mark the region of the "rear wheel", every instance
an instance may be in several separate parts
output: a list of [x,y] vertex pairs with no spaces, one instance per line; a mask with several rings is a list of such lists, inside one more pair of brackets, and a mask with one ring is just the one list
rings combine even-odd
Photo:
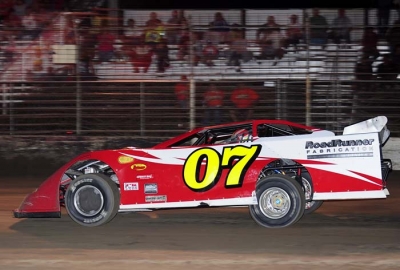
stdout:
[[257,205],[250,205],[249,208],[250,214],[255,221],[260,225],[269,228],[281,228],[286,227],[295,223],[303,216],[305,209],[305,199],[304,192],[300,184],[290,177],[283,175],[277,175],[279,174],[265,177],[258,182],[256,187]]
[[311,200],[313,192],[313,187],[311,179],[307,171],[306,173],[302,173],[301,178],[302,176],[302,187],[304,191],[306,203],[305,201],[305,210],[304,214],[310,214],[317,210],[323,203],[323,201],[319,201]]
[[120,196],[119,190],[113,181],[108,177],[102,174],[86,174],[76,178],[69,186],[65,195],[65,203],[66,209],[70,217],[80,225],[92,227],[104,224],[112,220],[119,210]]

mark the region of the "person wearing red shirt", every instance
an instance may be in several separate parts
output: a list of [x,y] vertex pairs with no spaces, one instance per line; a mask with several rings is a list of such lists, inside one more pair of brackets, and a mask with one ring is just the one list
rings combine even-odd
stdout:
[[205,65],[210,66],[214,66],[214,65],[213,61],[217,59],[218,57],[219,52],[217,47],[210,41],[208,41],[206,45],[204,47],[202,52],[203,56],[203,61]]
[[233,121],[242,121],[247,120],[252,118],[253,114],[254,106],[259,100],[259,96],[256,91],[251,88],[244,86],[244,84],[240,84],[232,93],[230,99],[232,103],[232,107],[230,111],[230,115]]
[[370,26],[366,27],[361,41],[362,49],[363,54],[366,55],[374,60],[380,56],[380,54],[378,48],[379,34],[374,31],[374,27]]
[[99,61],[102,63],[103,62],[109,62],[114,56],[114,44],[116,41],[116,37],[112,32],[108,30],[108,26],[107,21],[103,20],[101,25],[103,29],[101,33],[97,36],[98,46],[97,48],[98,50]]
[[175,93],[178,103],[179,107],[182,109],[187,109],[189,104],[189,88],[190,90],[189,84],[187,80],[187,76],[186,75],[182,75],[181,78],[181,82],[177,83],[175,86]]
[[181,75],[181,81],[176,84],[174,89],[177,102],[179,108],[179,112],[184,123],[180,123],[179,122],[178,127],[184,127],[186,122],[187,124],[188,122],[189,104],[190,86],[186,75]]
[[203,105],[205,109],[204,112],[203,124],[206,125],[213,125],[220,124],[221,122],[221,114],[223,103],[224,96],[224,92],[221,90],[217,88],[215,84],[211,84],[207,90],[204,94],[204,96]]
[[148,70],[152,62],[153,52],[150,47],[149,45],[145,44],[144,40],[142,40],[138,45],[134,46],[129,50],[127,52],[127,56],[128,54],[132,63],[134,73],[137,73],[141,72],[141,68],[143,73],[147,73]]

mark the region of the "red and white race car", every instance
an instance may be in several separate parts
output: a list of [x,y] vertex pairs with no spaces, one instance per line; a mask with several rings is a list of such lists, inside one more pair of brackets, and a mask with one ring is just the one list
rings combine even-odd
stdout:
[[379,116],[347,127],[337,136],[333,132],[282,120],[256,120],[194,129],[150,148],[141,149],[130,147],[119,149],[88,152],[77,157],[66,164],[49,177],[39,188],[26,197],[18,209],[14,210],[14,216],[18,218],[43,217],[60,217],[62,205],[74,221],[85,226],[98,226],[112,220],[118,212],[146,211],[173,208],[231,206],[247,206],[253,219],[262,226],[272,228],[286,227],[298,221],[304,214],[314,212],[325,200],[366,199],[385,198],[389,194],[386,188],[386,181],[392,166],[390,160],[383,159],[381,149],[391,134],[386,126],[388,119],[384,116]]

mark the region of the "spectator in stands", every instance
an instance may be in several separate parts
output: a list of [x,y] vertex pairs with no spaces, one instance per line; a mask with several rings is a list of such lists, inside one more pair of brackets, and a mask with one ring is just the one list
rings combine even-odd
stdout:
[[275,17],[273,16],[269,16],[267,17],[267,21],[265,24],[261,25],[261,27],[257,29],[256,35],[256,39],[258,43],[263,43],[269,35],[273,32],[280,32],[280,25],[278,25],[275,21]]
[[380,63],[377,67],[377,78],[381,80],[396,80],[398,75],[398,73],[397,68],[395,63],[393,63],[392,59],[390,54],[384,54],[383,56],[382,63]]
[[93,9],[93,13],[94,11],[96,15],[92,16],[90,24],[91,28],[90,33],[96,35],[98,35],[100,32],[101,34],[102,25],[103,21],[108,19],[107,16],[107,12],[106,10],[98,9]]
[[396,66],[396,69],[399,74],[400,72],[400,44],[397,44],[394,50],[394,52],[392,58],[393,62]]
[[232,121],[236,122],[237,121],[242,121],[252,119],[254,110],[254,107],[259,100],[259,96],[255,90],[249,87],[246,87],[242,82],[232,93],[230,99],[232,105],[230,110],[230,114]]
[[353,92],[352,111],[351,120],[356,121],[359,108],[360,105],[364,106],[368,104],[367,102],[371,97],[370,95],[374,92],[370,90],[374,89],[373,88],[372,81],[374,78],[373,72],[372,65],[373,60],[371,60],[368,54],[363,54],[359,61],[357,63],[355,67],[354,76],[355,74],[355,80],[352,86]]
[[338,16],[333,20],[331,28],[330,37],[332,38],[333,42],[337,44],[341,44],[341,41],[344,40],[346,44],[347,44],[351,43],[351,39],[350,35],[352,30],[352,23],[351,21],[346,14],[346,13],[345,9],[341,8],[342,9],[338,9]]
[[182,110],[181,113],[186,114],[188,113],[189,103],[189,94],[190,88],[188,80],[186,75],[181,75],[180,80],[175,86],[174,90],[177,101],[177,103],[178,107]]
[[377,33],[375,32],[373,27],[366,27],[361,41],[363,55],[365,55],[374,59],[378,58],[380,54],[377,47],[379,38]]
[[314,45],[322,45],[324,46],[327,42],[328,28],[329,26],[325,17],[321,15],[320,16],[319,9],[317,8],[313,8],[313,16],[311,16],[309,20],[310,28],[310,43]]
[[150,46],[148,45],[144,42],[144,38],[141,39],[138,44],[131,46],[127,46],[128,50],[126,54],[129,56],[131,62],[133,67],[134,73],[138,73],[142,71],[143,73],[147,73],[150,66],[152,62],[152,58],[154,53]]
[[57,73],[60,81],[75,81],[76,79],[76,70],[75,65],[71,64],[67,64],[62,67],[57,69]]
[[217,11],[214,15],[214,20],[209,23],[209,30],[207,39],[212,41],[214,43],[225,43],[228,39],[228,37],[230,29],[229,24],[225,19],[222,13]]
[[40,71],[44,70],[43,63],[43,57],[42,50],[38,47],[39,48],[35,48],[34,53],[33,61],[33,65],[32,70],[37,72]]
[[151,12],[149,16],[149,20],[147,20],[145,26],[149,28],[154,28],[158,26],[158,25],[162,23],[162,21],[158,18],[158,14],[155,12]]
[[298,21],[298,16],[294,14],[290,16],[290,22],[286,30],[286,37],[285,42],[286,40],[285,48],[287,48],[291,45],[295,46],[295,50],[297,50],[297,45],[301,42],[299,41],[304,40],[304,33],[303,28]]
[[86,81],[92,81],[97,80],[97,79],[93,62],[93,58],[94,54],[93,55],[94,50],[90,50],[82,48],[79,52],[78,66],[78,70],[81,80]]
[[[45,75],[44,73],[43,80],[44,81],[50,82],[59,81],[59,78],[57,73],[56,72],[56,71],[53,66],[49,66],[47,69],[47,71]],[[55,86],[53,85],[52,85],[50,86]]]
[[93,60],[95,56],[97,41],[97,36],[93,34],[89,28],[82,28],[79,32],[80,44],[80,48],[79,52],[82,57],[87,59],[91,61],[93,61]]
[[74,20],[72,17],[68,17],[67,20],[66,25],[64,29],[64,43],[67,44],[76,44],[76,42]]
[[252,52],[248,50],[248,43],[247,39],[244,38],[243,30],[241,29],[236,29],[238,28],[232,30],[231,39],[230,43],[229,44],[228,59],[228,63],[226,64],[236,66],[236,71],[240,71],[241,62],[245,63],[253,59],[253,54]]
[[265,41],[264,41],[260,44],[261,52],[259,56],[258,55],[258,59],[262,60],[269,59],[276,59],[273,64],[273,66],[277,64],[279,59],[282,59],[284,55],[284,51],[282,48],[282,43],[283,37],[279,29],[275,31],[272,31],[266,39]]
[[183,10],[179,11],[177,10],[173,10],[170,17],[167,22],[166,36],[169,44],[178,44],[180,37],[182,29],[184,28],[187,23],[187,21],[184,15]]
[[361,92],[369,91],[371,87],[371,83],[367,81],[373,80],[374,76],[373,75],[372,62],[373,62],[367,54],[363,54],[361,58],[357,63],[355,67],[355,80],[354,89],[357,94]]
[[189,57],[190,49],[190,39],[189,32],[187,32],[185,31],[183,35],[179,37],[178,45],[177,60],[183,61]]
[[399,43],[400,45],[400,19],[394,22],[394,26],[393,24],[388,30],[386,35],[386,39],[389,45],[390,49],[390,53],[394,53],[395,48]]
[[4,39],[7,40],[7,41],[4,47],[2,47],[3,54],[4,60],[2,60],[6,63],[10,63],[13,61],[17,51],[16,45],[14,40],[13,36],[4,36]]
[[13,7],[13,12],[18,18],[22,19],[22,17],[26,15],[26,10],[28,7],[24,0],[15,0]]
[[162,73],[164,73],[166,68],[167,68],[170,66],[169,49],[166,39],[163,39],[159,42],[158,42],[154,51],[157,58],[157,72]]
[[203,48],[202,53],[202,62],[206,65],[210,67],[215,65],[214,62],[217,58],[218,60],[219,52],[219,51],[216,45],[214,45],[209,39]]
[[203,38],[203,32],[194,32],[192,36],[193,38],[193,65],[196,66],[202,61],[203,61],[203,50],[206,41]]
[[7,20],[8,18],[11,14],[13,10],[14,0],[1,0],[0,3],[0,24],[4,24],[4,20]]
[[20,37],[25,39],[32,40],[33,40],[40,34],[41,28],[37,20],[37,15],[33,11],[33,9],[29,7],[26,11],[26,15],[24,16],[23,17],[21,22],[23,29],[21,34]]
[[208,88],[204,94],[203,104],[204,110],[204,114],[203,125],[207,126],[208,125],[216,125],[221,123],[222,109],[224,98],[224,92],[221,90],[217,88],[215,84],[211,84]]
[[[261,59],[280,59],[284,56],[284,51],[282,48],[285,44],[285,37],[282,35],[280,27],[275,21],[274,16],[268,16],[267,23],[263,25],[257,30],[256,37],[257,41],[260,46],[261,52],[258,58]],[[278,64],[275,60],[274,65]]]
[[116,40],[116,36],[108,29],[108,23],[105,19],[102,22],[102,29],[101,33],[97,36],[98,44],[98,48],[97,46],[98,52],[99,60],[101,63],[105,62],[109,62],[114,56],[114,45]]
[[388,26],[390,18],[390,8],[391,10],[393,0],[378,0],[376,1],[377,7],[377,22],[378,32],[380,36],[380,37],[384,37],[387,31]]
[[157,18],[157,13],[153,12],[150,15],[152,19],[148,20],[146,24],[145,37],[145,42],[153,48],[155,48],[157,44],[161,42],[161,40],[165,39],[165,27],[162,22],[162,21]]
[[394,8],[397,12],[398,16],[398,20],[400,20],[400,0],[393,0],[393,6]]
[[135,20],[131,18],[127,20],[127,25],[125,26],[124,33],[124,42],[125,44],[136,45],[142,40],[143,32],[143,30],[136,26],[135,21]]

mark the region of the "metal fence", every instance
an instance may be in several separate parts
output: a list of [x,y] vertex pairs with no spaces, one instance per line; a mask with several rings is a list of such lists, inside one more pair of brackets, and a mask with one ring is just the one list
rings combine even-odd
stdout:
[[[385,71],[393,75],[389,79],[380,73],[379,65],[383,63],[384,53],[396,57],[393,43],[381,30],[385,28],[386,33],[397,31],[396,14],[393,10],[389,26],[381,26],[377,23],[376,10],[351,9],[345,12],[353,24],[349,41],[345,37],[336,40],[329,34],[323,44],[312,43],[312,30],[319,27],[310,25],[313,10],[189,10],[184,13],[187,19],[184,24],[172,26],[167,23],[172,10],[127,10],[111,14],[102,12],[51,13],[34,33],[22,28],[6,26],[1,29],[9,39],[3,40],[1,85],[2,103],[0,134],[15,136],[63,136],[68,135],[91,136],[129,136],[153,138],[164,138],[176,135],[188,129],[205,124],[205,114],[207,110],[203,102],[203,94],[212,82],[225,93],[221,123],[232,121],[230,95],[240,82],[252,88],[259,94],[259,100],[254,106],[253,118],[269,118],[286,119],[340,132],[344,126],[378,115],[386,115],[389,119],[389,127],[395,137],[400,135],[400,115],[398,111],[400,85],[397,79],[399,68]],[[263,56],[264,45],[257,35],[262,30],[277,28],[262,26],[271,15],[279,26],[281,37],[286,40],[292,15],[296,15],[303,34],[295,44],[279,43],[282,55]],[[167,24],[157,32],[167,39],[174,30],[183,41],[166,41],[168,59],[164,70],[160,70],[160,55],[156,54],[160,41],[138,45],[138,39],[127,38],[127,32],[141,31],[145,35],[149,29],[144,26],[152,12],[156,13],[159,19]],[[376,51],[369,58],[371,73],[356,70],[366,46],[363,37],[370,25],[377,36]],[[180,108],[173,89],[183,75],[187,76],[191,94],[190,107]],[[214,31],[209,24],[219,11],[229,23],[228,31]],[[250,57],[231,62],[234,41],[245,49]],[[327,20],[327,29],[334,30],[333,22],[338,14],[338,10],[319,10]],[[214,45],[217,53],[209,62],[200,54],[199,47],[203,48],[208,44]],[[112,51],[111,55],[101,52],[102,45],[107,45]],[[126,25],[128,19],[135,19],[136,29]],[[133,57],[143,53],[141,62]],[[142,69],[145,61],[149,61],[147,70]],[[148,51],[152,52],[146,60],[144,55]],[[140,70],[134,69],[139,62]],[[398,63],[394,60],[392,66]]]
[[[53,136],[79,135],[84,136],[127,136],[159,138],[171,137],[195,126],[207,125],[205,114],[208,109],[203,104],[203,95],[210,82],[194,82],[193,106],[187,109],[179,107],[174,91],[175,82],[81,82],[81,91],[77,91],[76,82],[53,83],[49,82],[31,83],[13,83],[3,84],[3,103],[0,126],[0,135]],[[361,81],[357,83],[369,86],[354,92],[354,82],[335,83],[331,81],[312,81],[308,95],[304,80],[276,80],[273,84],[258,80],[246,80],[246,86],[253,88],[261,97],[254,107],[253,118],[285,119],[302,123],[309,123],[315,126],[340,132],[346,125],[379,115],[387,115],[390,121],[389,126],[395,137],[400,135],[400,127],[398,107],[400,88],[398,83],[377,81],[371,82]],[[220,81],[212,82],[225,93],[226,98],[221,110],[222,114],[221,123],[232,121],[230,114],[232,106],[229,100],[232,92],[241,81]]]

